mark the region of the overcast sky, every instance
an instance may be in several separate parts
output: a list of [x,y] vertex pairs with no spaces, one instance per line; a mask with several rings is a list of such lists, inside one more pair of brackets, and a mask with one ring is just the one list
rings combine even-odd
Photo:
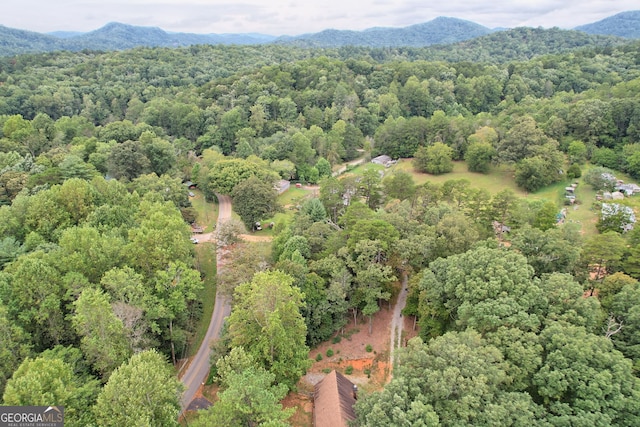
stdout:
[[519,26],[570,28],[602,19],[620,12],[640,9],[637,0],[381,0],[238,0],[122,0],[23,0],[4,2],[0,11],[0,24],[8,27],[43,32],[62,30],[73,31],[92,31],[112,21],[140,26],[159,27],[167,31],[198,33],[233,33],[256,32],[274,35],[296,35],[330,28],[360,30],[372,27],[400,27],[426,22],[440,16],[454,17],[469,20],[490,28],[501,27],[513,28]]

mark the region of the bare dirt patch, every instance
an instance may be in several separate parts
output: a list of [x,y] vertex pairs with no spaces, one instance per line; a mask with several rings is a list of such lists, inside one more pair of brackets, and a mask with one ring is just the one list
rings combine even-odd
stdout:
[[390,326],[393,313],[393,307],[389,308],[387,303],[374,317],[372,333],[369,334],[369,321],[367,317],[358,316],[357,324],[351,319],[349,323],[331,339],[310,351],[309,357],[313,360],[313,364],[308,373],[302,380],[314,385],[328,372],[334,369],[344,374],[353,382],[372,390],[380,389],[386,383],[390,372],[389,361],[389,348]]
[[242,234],[243,235],[240,235],[241,239],[248,242],[269,242],[273,240],[273,236],[263,236],[246,234]]

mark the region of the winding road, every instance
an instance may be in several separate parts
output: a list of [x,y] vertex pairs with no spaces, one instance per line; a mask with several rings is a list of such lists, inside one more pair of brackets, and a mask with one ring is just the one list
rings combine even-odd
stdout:
[[[185,390],[182,396],[181,402],[182,408],[181,412],[185,411],[194,398],[200,386],[205,382],[209,372],[210,366],[211,343],[220,336],[225,317],[229,316],[231,309],[228,298],[217,292],[215,301],[215,305],[207,332],[196,354],[182,377],[182,381],[185,386]],[[218,228],[221,224],[231,218],[232,205],[230,196],[216,195],[219,202],[219,213],[217,221]],[[217,274],[221,274],[221,263],[222,255],[220,249],[217,252]]]

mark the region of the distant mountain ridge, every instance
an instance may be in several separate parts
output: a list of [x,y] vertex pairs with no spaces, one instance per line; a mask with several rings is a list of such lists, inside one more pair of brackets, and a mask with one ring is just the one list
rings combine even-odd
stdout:
[[[435,45],[445,45],[473,40],[477,38],[505,31],[504,29],[491,29],[470,21],[447,17],[440,17],[431,21],[402,28],[376,27],[361,31],[335,30],[328,29],[320,32],[295,36],[284,36],[278,37],[256,33],[236,34],[209,34],[175,33],[167,32],[157,27],[145,27],[116,23],[110,23],[96,30],[84,33],[61,31],[46,34],[11,28],[0,25],[0,57],[28,53],[37,53],[64,50],[72,51],[89,50],[123,50],[141,46],[148,47],[178,47],[199,44],[221,44],[254,45],[272,43],[310,48],[354,46],[371,47],[421,47]],[[627,38],[640,38],[640,11],[630,11],[617,14],[597,22],[577,27],[576,30],[593,35],[610,35]]]
[[620,37],[637,39],[640,38],[640,10],[632,11],[623,12],[593,23],[579,26],[574,29],[586,32],[590,34],[608,35],[612,35]]
[[488,28],[472,22],[456,18],[444,17],[438,17],[431,21],[402,28],[393,28],[377,27],[360,31],[338,30],[325,30],[319,33],[307,34],[294,37],[284,37],[277,39],[274,43],[293,45],[301,47],[339,47],[351,45],[369,47],[420,47],[438,44],[448,44],[471,39],[488,34],[494,31]]
[[273,41],[277,37],[261,34],[211,34],[169,33],[157,27],[144,27],[118,23],[109,23],[99,29],[86,33],[62,31],[46,34],[10,28],[0,25],[0,56],[16,55],[26,53],[37,53],[64,50],[75,51],[86,50],[123,50],[141,46],[150,47],[178,47],[199,44],[261,44]]

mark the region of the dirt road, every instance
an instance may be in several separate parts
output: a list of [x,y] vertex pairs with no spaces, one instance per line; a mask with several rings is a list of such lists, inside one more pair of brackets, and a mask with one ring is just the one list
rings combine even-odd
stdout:
[[395,304],[393,316],[391,321],[390,342],[390,365],[392,370],[394,366],[396,349],[400,348],[402,343],[402,332],[404,323],[401,312],[406,305],[406,301],[408,293],[408,279],[406,274],[403,273],[401,289],[396,304]]
[[[228,299],[224,296],[218,293],[216,296],[215,305],[207,332],[196,355],[191,362],[182,378],[185,389],[181,400],[182,408],[182,413],[188,407],[196,394],[199,388],[206,380],[209,371],[210,347],[211,342],[219,337],[225,317],[230,314],[231,308]],[[231,198],[228,196],[217,195],[219,203],[219,215],[217,221],[218,228],[221,223],[231,218]],[[222,255],[220,249],[217,252],[217,259],[218,275],[221,271],[221,261]]]

